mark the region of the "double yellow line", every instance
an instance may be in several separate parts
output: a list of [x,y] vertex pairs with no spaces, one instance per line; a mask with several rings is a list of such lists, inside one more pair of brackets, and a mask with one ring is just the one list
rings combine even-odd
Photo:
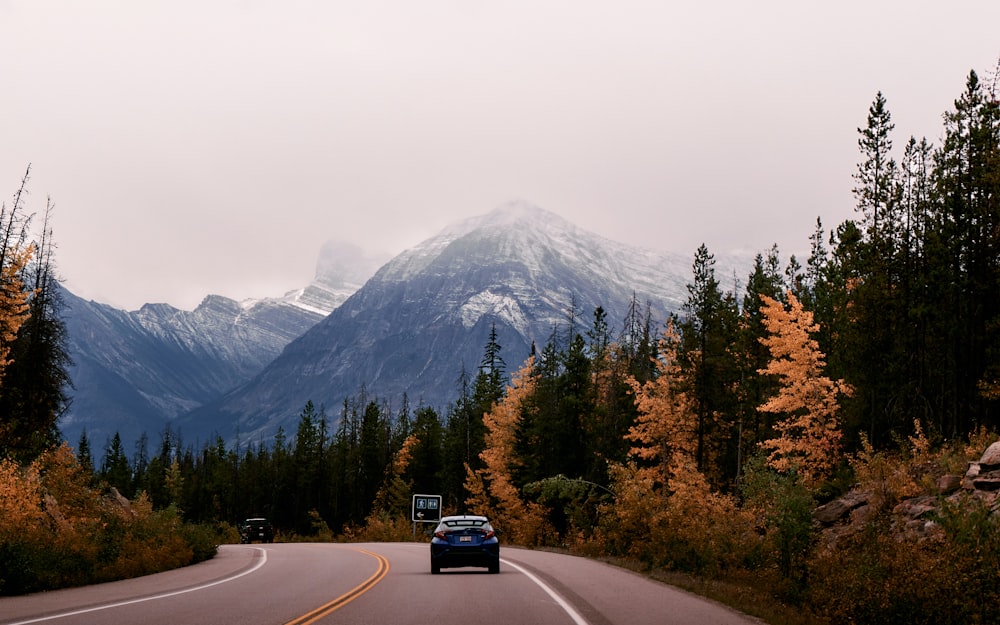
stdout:
[[379,565],[375,573],[362,583],[339,597],[320,607],[285,624],[286,625],[311,625],[364,594],[382,580],[387,574],[390,568],[388,560],[384,556],[362,549],[356,549],[360,552],[375,558]]

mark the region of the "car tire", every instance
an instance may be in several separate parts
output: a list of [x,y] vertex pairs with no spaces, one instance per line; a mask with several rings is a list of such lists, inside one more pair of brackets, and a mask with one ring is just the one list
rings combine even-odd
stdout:
[[441,570],[439,565],[433,564],[431,566],[431,573],[434,574],[439,574]]
[[498,574],[500,571],[500,564],[498,559],[496,562],[489,565],[488,570],[490,574]]

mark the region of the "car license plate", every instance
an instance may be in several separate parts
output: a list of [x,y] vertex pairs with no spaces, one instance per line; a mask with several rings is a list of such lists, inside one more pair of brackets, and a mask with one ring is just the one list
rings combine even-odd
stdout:
[[472,542],[472,536],[460,536],[460,542]]

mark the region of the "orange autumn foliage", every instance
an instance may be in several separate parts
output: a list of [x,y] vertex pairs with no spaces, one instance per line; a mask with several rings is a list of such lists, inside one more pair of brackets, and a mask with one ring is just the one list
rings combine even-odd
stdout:
[[494,405],[483,417],[486,428],[486,447],[479,455],[485,466],[481,469],[474,471],[466,464],[467,476],[465,486],[470,495],[465,502],[469,510],[487,515],[497,527],[503,528],[510,542],[528,545],[540,544],[548,530],[544,507],[536,503],[524,501],[512,478],[511,466],[514,458],[515,433],[527,400],[535,392],[534,359],[530,357],[523,367],[515,373],[503,399]]
[[22,528],[42,522],[45,516],[41,506],[42,500],[42,487],[38,468],[34,465],[23,468],[12,460],[4,459],[0,461],[0,519],[5,528]]
[[16,337],[19,330],[28,317],[28,300],[31,292],[26,291],[20,276],[23,269],[32,258],[34,248],[30,245],[20,249],[8,250],[3,265],[0,269],[0,375],[10,362],[8,358],[11,344]]
[[783,416],[774,426],[779,436],[762,442],[761,447],[769,451],[768,465],[781,472],[796,470],[807,485],[814,485],[828,477],[839,460],[841,433],[837,416],[839,409],[838,396],[851,396],[852,388],[842,380],[832,380],[824,375],[825,356],[811,335],[819,330],[811,312],[803,309],[801,302],[789,291],[787,309],[780,301],[762,295],[763,323],[769,335],[759,340],[770,350],[771,359],[767,367],[758,371],[762,374],[774,376],[778,379],[780,387],[776,395],[757,408],[761,411]]
[[651,380],[641,384],[632,377],[628,381],[634,393],[638,416],[625,438],[633,444],[628,454],[648,465],[653,464],[659,480],[664,482],[670,477],[671,467],[694,458],[697,448],[697,421],[692,400],[687,394],[679,389],[681,371],[676,352],[678,336],[672,324],[667,328],[659,346],[659,357],[656,361],[657,375]]
[[695,461],[697,446],[697,417],[693,400],[682,390],[684,381],[675,350],[679,338],[671,324],[660,341],[656,378],[643,384],[630,378],[638,414],[635,423],[625,437],[631,444],[629,461],[624,464],[611,463],[609,470],[617,500],[603,509],[608,514],[605,539],[613,549],[650,564],[692,571],[720,570],[735,566],[752,542],[744,540],[751,532],[751,517],[739,509],[734,497],[714,491]]

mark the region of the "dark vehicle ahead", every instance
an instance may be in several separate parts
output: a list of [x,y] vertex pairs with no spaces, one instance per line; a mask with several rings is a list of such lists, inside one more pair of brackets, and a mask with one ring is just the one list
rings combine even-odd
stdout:
[[490,573],[499,573],[500,557],[500,547],[496,533],[485,516],[463,515],[443,517],[436,528],[430,545],[431,557],[431,572],[436,575],[443,568],[472,567],[487,567]]
[[273,542],[274,535],[273,528],[268,520],[260,517],[246,519],[239,526],[239,530],[241,539],[241,543],[246,544],[256,541],[269,543]]

